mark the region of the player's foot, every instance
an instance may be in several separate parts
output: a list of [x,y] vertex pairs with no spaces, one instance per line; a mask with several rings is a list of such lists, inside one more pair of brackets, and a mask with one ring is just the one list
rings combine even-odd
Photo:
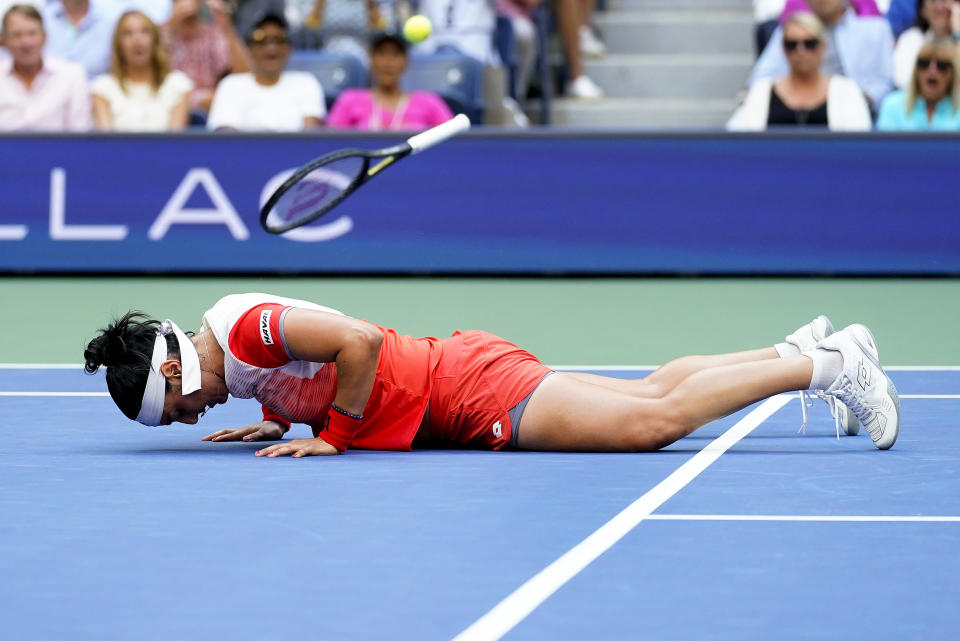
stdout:
[[[786,342],[797,348],[801,353],[814,349],[819,342],[835,332],[834,328],[828,317],[820,315],[785,338]],[[860,424],[855,415],[833,397],[821,393],[815,395],[822,399],[827,404],[834,419],[838,438],[841,425],[847,435],[855,435],[859,433]],[[805,391],[799,391],[802,413],[802,424],[799,431],[804,432],[808,421],[807,408],[813,405]],[[873,349],[874,357],[877,357],[875,345],[870,335],[870,344]]]
[[843,359],[843,371],[823,393],[833,397],[845,405],[858,419],[870,435],[877,449],[889,449],[898,438],[900,411],[898,393],[893,383],[882,369],[871,348],[872,335],[864,325],[852,325],[818,342],[817,348],[840,352]]

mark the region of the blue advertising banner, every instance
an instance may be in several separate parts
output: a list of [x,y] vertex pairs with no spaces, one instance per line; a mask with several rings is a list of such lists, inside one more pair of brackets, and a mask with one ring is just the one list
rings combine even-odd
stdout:
[[461,273],[566,273],[571,274],[724,273],[960,274],[960,227],[955,173],[960,139],[951,137],[532,134],[507,135],[471,133],[391,167],[316,224],[275,237],[260,229],[257,210],[275,186],[300,164],[326,152],[349,146],[374,148],[397,142],[397,136],[263,136],[190,134],[177,136],[16,136],[0,138],[0,272]]

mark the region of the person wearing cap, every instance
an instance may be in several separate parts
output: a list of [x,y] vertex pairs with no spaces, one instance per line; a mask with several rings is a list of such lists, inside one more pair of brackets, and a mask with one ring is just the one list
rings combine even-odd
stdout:
[[247,39],[252,61],[250,72],[228,75],[218,85],[207,121],[207,128],[211,130],[268,131],[286,132],[307,130],[321,126],[326,113],[323,89],[315,76],[307,72],[285,70],[293,49],[286,22],[282,16],[268,15],[259,21]]
[[332,107],[329,118],[329,125],[334,128],[368,130],[404,130],[415,131],[427,129],[445,122],[454,116],[440,96],[430,91],[405,91],[402,86],[402,77],[409,63],[406,40],[397,34],[382,32],[373,36],[370,48],[370,71],[372,86],[368,89],[348,89],[342,92]]

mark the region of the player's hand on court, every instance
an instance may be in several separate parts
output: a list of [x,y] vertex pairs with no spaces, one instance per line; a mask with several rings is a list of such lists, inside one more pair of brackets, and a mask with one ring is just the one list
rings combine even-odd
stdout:
[[281,440],[286,432],[279,423],[272,421],[263,421],[237,429],[223,429],[203,437],[202,440],[219,442],[222,441],[260,441]]
[[273,457],[290,455],[293,457],[299,457],[321,455],[335,455],[341,452],[321,438],[309,438],[307,439],[297,439],[278,444],[273,445],[256,452],[256,456],[264,456]]

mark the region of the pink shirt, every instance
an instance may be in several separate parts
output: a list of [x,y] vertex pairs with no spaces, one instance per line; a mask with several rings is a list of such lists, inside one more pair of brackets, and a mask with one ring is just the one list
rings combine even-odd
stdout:
[[408,94],[406,102],[402,102],[395,111],[386,110],[373,101],[372,91],[368,89],[347,89],[341,93],[332,107],[328,119],[328,125],[335,128],[369,130],[423,130],[440,124],[452,118],[453,114],[442,99],[434,93],[425,91],[415,91]]
[[14,72],[12,57],[0,61],[0,131],[86,131],[92,128],[91,99],[87,86],[85,69],[78,64],[46,55],[41,70],[34,79],[29,89]]

